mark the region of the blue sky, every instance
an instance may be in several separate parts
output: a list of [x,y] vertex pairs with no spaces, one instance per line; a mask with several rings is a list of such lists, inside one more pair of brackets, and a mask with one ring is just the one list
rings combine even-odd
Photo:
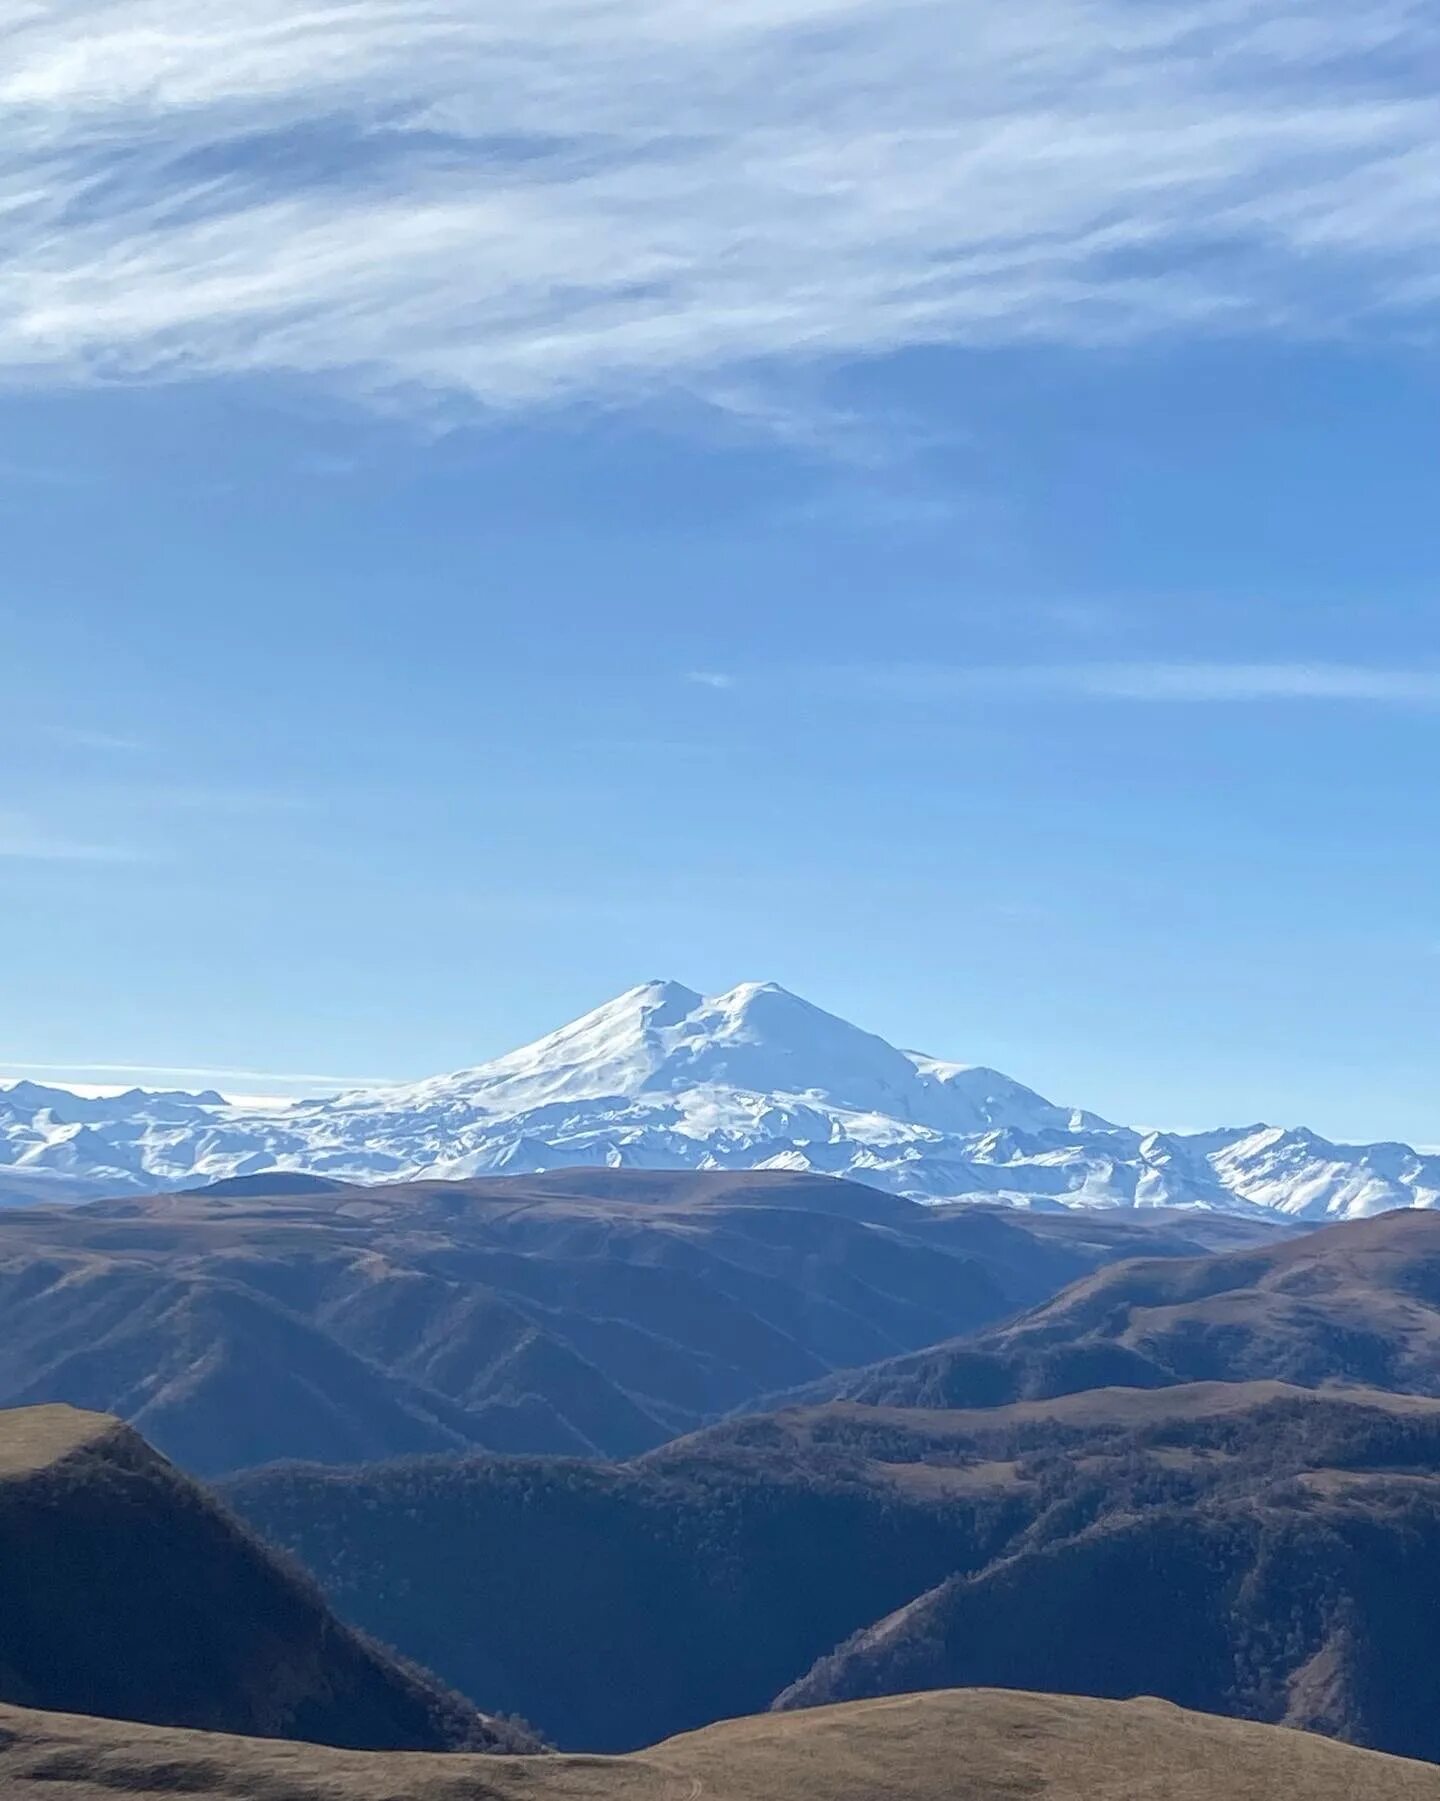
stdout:
[[301,1092],[328,1078],[413,1076],[477,1061],[656,974],[710,989],[771,977],[905,1045],[999,1065],[1055,1095],[1132,1121],[1194,1127],[1266,1117],[1348,1136],[1440,1141],[1440,853],[1434,797],[1440,704],[1437,24],[1427,7],[1349,4],[760,0],[350,6],[342,16],[235,0],[218,39],[174,6],[77,0],[43,12],[13,4],[0,100],[13,153],[0,177],[1,904],[12,948],[0,1015],[0,1068],[85,1078],[204,1069],[232,1091]]

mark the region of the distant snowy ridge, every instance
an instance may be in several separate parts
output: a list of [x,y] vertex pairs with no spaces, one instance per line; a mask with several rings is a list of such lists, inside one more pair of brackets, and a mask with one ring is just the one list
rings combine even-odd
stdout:
[[368,1089],[267,1110],[228,1105],[218,1095],[144,1092],[92,1099],[25,1081],[0,1090],[0,1199],[15,1202],[182,1188],[278,1168],[366,1182],[530,1172],[573,1166],[793,1169],[849,1177],[926,1202],[996,1200],[1033,1207],[1194,1207],[1243,1211],[1261,1208],[1304,1219],[1350,1218],[1440,1201],[1440,1159],[1397,1144],[1339,1146],[1303,1130],[1258,1126],[1196,1134],[1143,1133],[1051,1102],[996,1070],[900,1050],[771,983],[747,983],[710,998],[670,981],[637,987],[546,1037],[476,1068],[403,1086]]

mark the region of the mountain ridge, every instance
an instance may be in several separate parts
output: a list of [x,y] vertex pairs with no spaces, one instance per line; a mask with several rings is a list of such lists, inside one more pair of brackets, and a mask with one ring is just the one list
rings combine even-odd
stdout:
[[1100,1263],[1139,1254],[1183,1256],[1286,1236],[1283,1221],[1210,1213],[1034,1214],[999,1208],[927,1208],[872,1187],[789,1172],[597,1170],[360,1188],[291,1177],[270,1193],[264,1180],[240,1178],[203,1191],[0,1212],[0,1404],[60,1400],[122,1414],[187,1469],[204,1474],[291,1456],[343,1461],[471,1448],[613,1456],[631,1455],[769,1393],[930,1345],[1036,1305]]
[[884,1406],[965,1408],[1056,1397],[1112,1384],[1147,1390],[1206,1380],[1247,1381],[1272,1376],[1308,1388],[1357,1383],[1405,1393],[1440,1395],[1440,1214],[1414,1208],[1330,1225],[1194,1258],[1133,1257],[1087,1273],[1051,1298],[990,1328],[834,1377],[787,1395],[763,1397],[757,1410],[840,1398]]
[[652,981],[634,988],[528,1045],[458,1073],[265,1109],[224,1103],[212,1090],[84,1098],[27,1081],[0,1090],[0,1203],[190,1188],[274,1172],[369,1184],[605,1166],[623,1169],[770,1169],[843,1176],[925,1203],[987,1200],[1040,1209],[1180,1207],[1279,1214],[1306,1221],[1361,1218],[1390,1208],[1440,1205],[1440,1158],[1400,1144],[1338,1145],[1307,1129],[1258,1125],[1193,1133],[1143,1131],[1055,1103],[995,1069],[902,1050],[772,983],[748,982],[709,998],[677,982]]
[[525,1736],[484,1717],[429,1676],[365,1639],[335,1617],[311,1583],[262,1544],[210,1495],[167,1462],[133,1428],[106,1414],[51,1403],[0,1414],[0,1701],[172,1726],[233,1731],[364,1748],[428,1751],[517,1746]]

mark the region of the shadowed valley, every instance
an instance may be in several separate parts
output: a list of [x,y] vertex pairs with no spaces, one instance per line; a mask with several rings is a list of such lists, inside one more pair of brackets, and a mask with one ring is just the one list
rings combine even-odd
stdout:
[[[994,1683],[1121,1696],[1153,1692],[1191,1706],[1304,1725],[1409,1754],[1440,1757],[1430,1662],[1414,1655],[1440,1602],[1440,1401],[1362,1391],[1305,1391],[1278,1384],[1204,1384],[1154,1392],[1115,1389],[967,1414],[840,1405],[737,1420],[621,1467],[550,1460],[435,1459],[349,1471],[284,1467],[237,1477],[225,1493],[252,1524],[305,1561],[339,1610],[429,1664],[469,1695],[528,1718],[560,1745],[617,1750],[737,1712],[923,1687]],[[1177,1606],[1194,1627],[1175,1634]]]

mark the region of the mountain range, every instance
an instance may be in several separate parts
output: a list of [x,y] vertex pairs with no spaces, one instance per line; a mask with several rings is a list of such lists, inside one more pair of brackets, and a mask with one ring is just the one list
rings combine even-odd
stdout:
[[[220,1492],[253,1528],[300,1559],[340,1614],[435,1671],[480,1706],[522,1715],[569,1749],[623,1750],[736,1713],[962,1683],[1162,1697],[1187,1706],[1314,1728],[1408,1755],[1440,1758],[1430,1642],[1440,1553],[1440,1213],[1415,1211],[1332,1226],[1210,1256],[1122,1261],[1088,1274],[1051,1300],[976,1338],[831,1380],[828,1398],[739,1415],[620,1462],[467,1453],[354,1466],[277,1464],[229,1477]],[[957,1224],[1016,1217],[942,1209]]]
[[[0,1783],[69,1783],[78,1800],[114,1791],[273,1796],[602,1793],[604,1761],[477,1766],[354,1762],[295,1745],[206,1747],[171,1729],[235,1730],[342,1745],[534,1747],[538,1735],[575,1752],[639,1753],[614,1779],[656,1794],[924,1796],[927,1759],[954,1764],[966,1720],[1002,1760],[966,1793],[1081,1798],[1307,1792],[1301,1741],[1248,1789],[1217,1773],[1242,1741],[1202,1722],[1204,1781],[1153,1740],[1154,1766],[1125,1767],[1118,1740],[1173,1713],[1091,1710],[1135,1695],[1440,1761],[1432,1643],[1440,1602],[1440,1211],[1413,1210],[1305,1231],[1263,1214],[933,1208],[868,1187],[796,1172],[595,1171],[371,1188],[303,1183],[9,1211],[0,1221],[9,1385],[29,1366],[31,1393],[116,1392],[144,1428],[187,1443],[191,1466],[237,1470],[211,1496],[116,1420],[50,1404],[0,1416],[0,1702]],[[753,1393],[775,1370],[842,1362],[885,1340],[933,1338],[947,1307],[973,1335],[802,1384],[799,1403]],[[587,1457],[514,1455],[475,1446],[578,1426],[595,1427]],[[1053,1690],[1097,1698],[1086,1706],[993,1690]],[[357,1462],[386,1441],[432,1454]],[[1061,1719],[1091,1723],[1050,1760]],[[164,1738],[77,1715],[149,1720]],[[288,1450],[329,1461],[254,1464]],[[905,1762],[909,1719],[926,1746]]]
[[901,1050],[771,983],[747,983],[709,999],[675,982],[651,981],[532,1044],[455,1075],[264,1108],[228,1104],[219,1094],[140,1091],[92,1099],[25,1081],[0,1090],[0,1200],[15,1204],[189,1188],[280,1171],[358,1184],[516,1174],[597,1165],[619,1169],[784,1170],[846,1177],[922,1202],[999,1201],[1037,1209],[1177,1207],[1275,1213],[1306,1221],[1361,1218],[1397,1207],[1433,1207],[1440,1199],[1440,1159],[1396,1143],[1357,1145],[1330,1142],[1305,1129],[1257,1125],[1195,1133],[1140,1130],[1057,1104],[993,1069]]
[[1203,1380],[1236,1382],[1275,1377],[1306,1388],[1340,1382],[1426,1395],[1440,1395],[1440,1217],[1416,1209],[1318,1231],[1201,1259],[1125,1261],[1077,1281],[1051,1300],[989,1331],[825,1380],[811,1395],[909,1407],[989,1406],[1028,1396],[1061,1394],[1107,1383],[1145,1389]]
[[648,1449],[744,1404],[995,1324],[1111,1260],[1272,1245],[1293,1230],[1271,1218],[1205,1213],[1038,1214],[991,1207],[928,1208],[864,1185],[788,1172],[600,1171],[358,1188],[281,1178],[238,1179],[200,1192],[0,1211],[0,1405],[56,1401],[122,1415],[186,1468],[203,1475],[291,1456],[341,1462],[474,1448],[621,1457]]

